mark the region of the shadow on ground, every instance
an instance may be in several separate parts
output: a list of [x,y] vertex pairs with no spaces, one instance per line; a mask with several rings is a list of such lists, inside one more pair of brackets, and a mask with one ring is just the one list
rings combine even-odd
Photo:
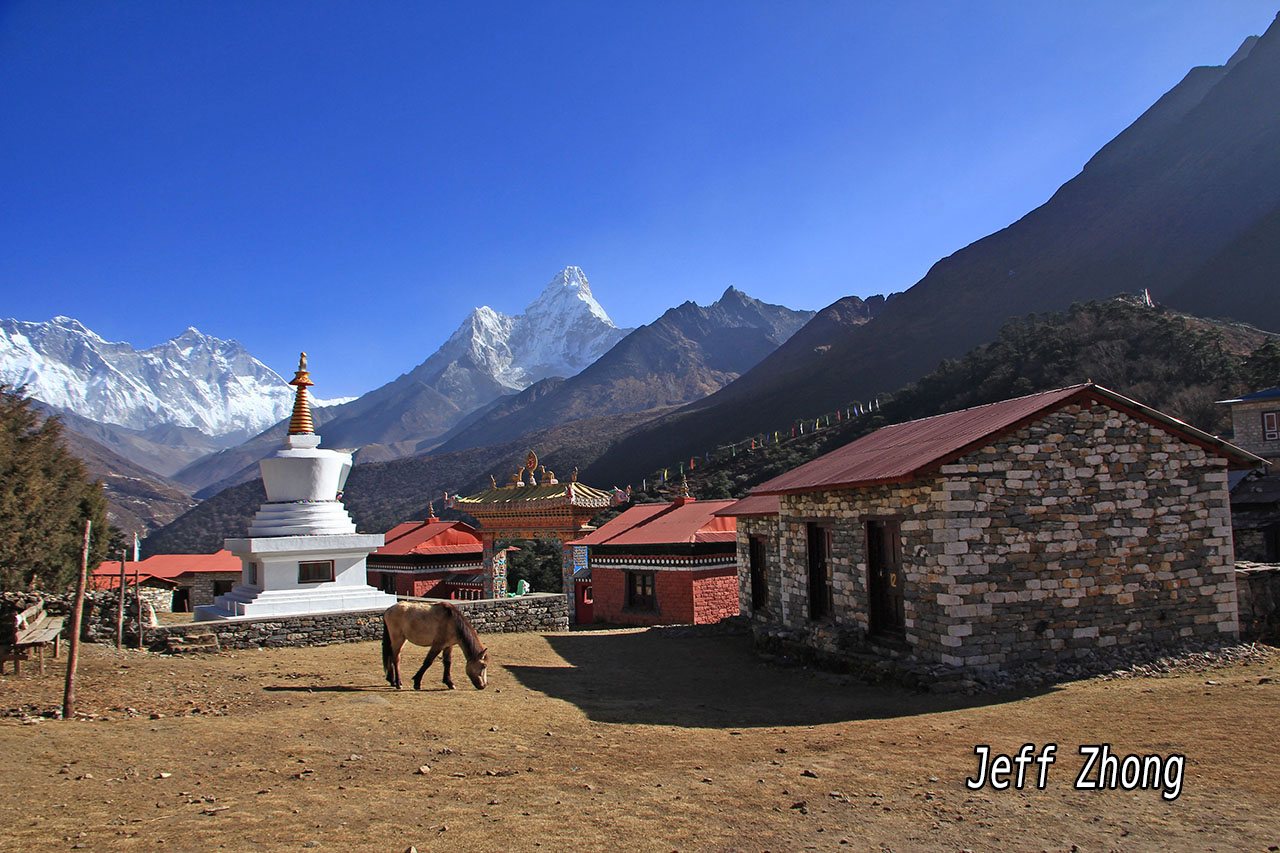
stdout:
[[1026,697],[1028,693],[975,696],[938,696],[890,686],[866,684],[851,677],[765,661],[756,655],[749,635],[701,635],[685,630],[651,629],[646,631],[621,633],[579,633],[547,635],[548,644],[569,664],[562,667],[503,665],[523,686],[575,705],[592,719],[600,722],[720,728],[809,725],[864,719],[880,719],[1007,702]]

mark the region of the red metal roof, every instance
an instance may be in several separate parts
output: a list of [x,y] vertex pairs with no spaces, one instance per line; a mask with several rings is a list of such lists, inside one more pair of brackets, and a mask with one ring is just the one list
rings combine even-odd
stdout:
[[401,555],[460,554],[482,554],[483,546],[474,528],[462,521],[446,521],[432,518],[425,521],[406,522],[396,526],[385,534],[385,544],[372,553],[383,556]]
[[715,514],[722,517],[747,517],[770,516],[778,515],[780,508],[780,502],[777,495],[750,495],[733,503]]
[[1076,401],[1102,402],[1162,428],[1228,459],[1233,464],[1252,466],[1264,460],[1185,423],[1095,384],[1082,384],[885,427],[753,488],[752,495],[776,495],[897,482],[912,479],[994,439],[1052,410]]
[[[136,571],[143,577],[171,580],[181,575],[208,572],[225,573],[242,571],[241,560],[224,549],[212,554],[171,554],[155,555],[139,562],[125,562],[126,575],[131,579]],[[104,561],[93,573],[96,587],[109,582],[111,578],[118,578],[120,570],[120,561]]]
[[736,534],[736,519],[719,516],[715,513],[736,502],[731,500],[685,500],[672,503],[642,504],[631,508],[587,536],[570,544],[577,545],[652,545],[734,541]]

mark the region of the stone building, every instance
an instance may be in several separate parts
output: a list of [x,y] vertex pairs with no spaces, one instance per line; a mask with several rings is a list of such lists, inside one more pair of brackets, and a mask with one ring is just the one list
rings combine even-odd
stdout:
[[673,502],[635,505],[570,546],[585,549],[593,616],[595,622],[631,625],[706,624],[739,614],[735,520],[715,515],[735,502],[730,500],[698,501],[684,494]]
[[[211,554],[168,554],[154,555],[139,562],[127,562],[125,566],[127,586],[133,583],[135,570],[140,577],[145,597],[161,612],[191,612],[195,606],[212,604],[215,597],[229,591],[240,581],[242,570],[240,560],[225,549]],[[119,585],[120,561],[105,561],[93,572],[92,585],[98,589],[112,589]]]
[[800,647],[821,656],[851,659],[863,654],[978,672],[1052,663],[1090,650],[1142,642],[1171,646],[1190,641],[1234,640],[1239,636],[1226,469],[1261,465],[1260,458],[1168,416],[1091,383],[886,427],[752,489],[752,496],[722,512],[737,517],[742,604],[761,642]]
[[1233,443],[1269,461],[1269,470],[1234,473],[1231,480],[1231,499],[1236,559],[1269,562],[1280,562],[1280,386],[1219,403],[1230,406],[1233,428]]

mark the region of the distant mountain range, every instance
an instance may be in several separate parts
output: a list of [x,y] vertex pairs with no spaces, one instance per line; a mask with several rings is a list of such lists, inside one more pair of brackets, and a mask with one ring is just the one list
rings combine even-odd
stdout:
[[764,303],[730,286],[719,300],[706,308],[689,301],[664,313],[659,319],[634,331],[583,371],[568,379],[543,380],[517,395],[501,399],[491,407],[464,420],[439,447],[439,451],[453,451],[512,440],[529,432],[592,416],[629,413],[682,404],[704,397],[739,377],[789,338],[815,314]]
[[[1280,23],[1274,23],[1261,38],[1249,38],[1225,66],[1197,68],[1099,152],[1046,203],[1013,224],[939,261],[920,282],[893,299],[871,321],[856,325],[829,325],[820,335],[805,329],[727,387],[621,438],[584,476],[600,481],[633,479],[710,446],[891,391],[991,338],[1008,318],[1064,308],[1075,302],[1145,289],[1168,306],[1280,330],[1276,271],[1280,256]],[[834,319],[824,310],[810,325]]]
[[474,310],[438,350],[409,372],[335,410],[325,427],[325,439],[329,446],[360,447],[379,444],[385,457],[407,456],[426,451],[453,426],[476,409],[549,377],[572,377],[608,351],[632,330],[618,329],[592,294],[587,278],[580,267],[570,266],[558,273],[521,315],[507,316],[484,305]]
[[143,432],[158,427],[191,428],[225,443],[242,440],[276,423],[290,412],[294,393],[279,375],[248,353],[241,344],[208,336],[191,327],[169,341],[141,351],[124,342],[108,342],[73,318],[60,316],[43,323],[0,318],[0,383],[26,387],[27,394],[58,411],[67,411],[96,422]]

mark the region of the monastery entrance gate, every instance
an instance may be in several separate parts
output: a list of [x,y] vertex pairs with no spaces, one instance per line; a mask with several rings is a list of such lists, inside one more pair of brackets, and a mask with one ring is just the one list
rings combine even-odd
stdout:
[[507,594],[507,552],[500,547],[503,542],[520,539],[556,540],[562,544],[562,589],[568,600],[570,624],[576,619],[573,573],[580,563],[586,567],[586,549],[564,546],[565,542],[579,538],[592,530],[590,520],[605,509],[631,499],[626,492],[597,489],[578,482],[576,467],[567,482],[559,482],[554,473],[539,465],[537,455],[530,450],[523,466],[501,487],[491,475],[489,489],[472,495],[446,498],[446,506],[471,514],[479,522],[478,532],[483,544],[482,562],[484,581],[483,594],[487,599]]

